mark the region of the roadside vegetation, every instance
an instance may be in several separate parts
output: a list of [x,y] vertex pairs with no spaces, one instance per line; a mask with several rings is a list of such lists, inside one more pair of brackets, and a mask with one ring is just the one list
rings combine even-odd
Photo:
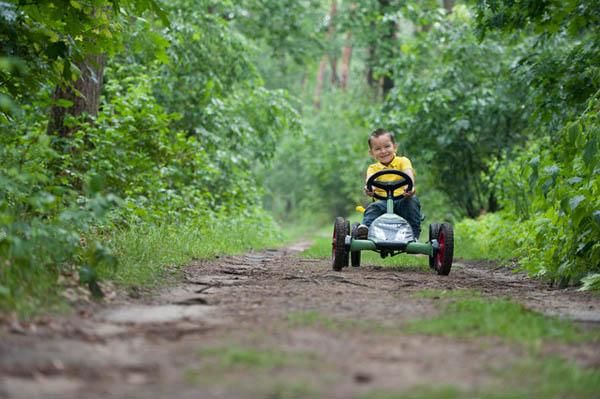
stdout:
[[[72,274],[98,297],[103,295],[99,281],[105,278],[126,285],[156,284],[169,272],[193,259],[265,247],[284,242],[285,230],[314,232],[338,216],[348,216],[367,199],[362,196],[363,174],[369,160],[365,138],[376,126],[394,130],[402,152],[414,162],[426,223],[445,220],[456,224],[458,256],[516,262],[525,270],[561,286],[580,285],[586,290],[600,287],[600,203],[599,120],[600,10],[593,0],[570,0],[561,2],[364,0],[356,1],[187,0],[61,1],[53,0],[7,1],[0,3],[0,241],[0,311],[28,315],[47,306],[61,306],[61,275]],[[417,265],[426,265],[425,258],[413,257]]]

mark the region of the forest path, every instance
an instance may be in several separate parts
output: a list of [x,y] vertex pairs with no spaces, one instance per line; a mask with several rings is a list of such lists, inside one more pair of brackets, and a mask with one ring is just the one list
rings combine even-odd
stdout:
[[[33,328],[19,329],[4,325],[0,331],[0,398],[145,398],[369,398],[390,397],[385,392],[406,392],[417,387],[453,387],[470,391],[504,386],[508,383],[497,370],[510,369],[523,355],[523,347],[493,338],[451,338],[410,333],[406,328],[411,321],[436,316],[443,310],[444,296],[419,296],[424,290],[474,290],[485,296],[510,298],[540,312],[576,320],[586,329],[597,330],[600,322],[600,297],[570,289],[558,290],[502,267],[456,263],[449,276],[438,276],[423,268],[362,266],[337,273],[332,271],[328,260],[305,259],[297,256],[303,245],[279,250],[270,250],[195,262],[186,267],[183,282],[153,295],[136,299],[124,296],[104,305],[91,305],[70,316],[47,319]],[[596,342],[543,345],[539,352],[561,356],[589,369],[600,370],[600,343]]]

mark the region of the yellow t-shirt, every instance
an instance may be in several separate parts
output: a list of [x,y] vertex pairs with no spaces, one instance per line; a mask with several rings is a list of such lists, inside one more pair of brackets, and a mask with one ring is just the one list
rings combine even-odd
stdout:
[[[413,176],[415,173],[411,162],[408,158],[404,157],[395,156],[395,157],[390,164],[386,166],[380,162],[375,163],[370,165],[367,170],[366,176],[367,178],[373,174],[382,170],[388,169],[392,169],[402,171],[409,169],[413,169]],[[400,179],[400,176],[394,175],[386,175],[378,178],[377,181],[394,181]],[[404,186],[394,191],[394,195],[397,196],[402,195],[406,186]],[[385,197],[386,195],[385,191],[379,188],[375,188],[375,192],[380,195]]]

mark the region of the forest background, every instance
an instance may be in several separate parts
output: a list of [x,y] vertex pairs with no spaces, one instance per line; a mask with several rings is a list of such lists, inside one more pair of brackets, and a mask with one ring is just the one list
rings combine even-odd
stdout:
[[101,297],[100,279],[131,285],[153,284],[190,259],[269,245],[283,240],[282,225],[313,232],[367,200],[362,194],[364,171],[369,162],[366,139],[375,126],[393,130],[402,152],[414,162],[426,220],[455,222],[458,254],[465,257],[516,261],[526,271],[560,285],[577,284],[585,289],[600,288],[600,95],[600,8],[594,0],[443,0],[249,0],[235,1],[191,0],[37,0],[0,2],[0,309],[26,316],[47,307],[60,306],[65,279],[70,276]]

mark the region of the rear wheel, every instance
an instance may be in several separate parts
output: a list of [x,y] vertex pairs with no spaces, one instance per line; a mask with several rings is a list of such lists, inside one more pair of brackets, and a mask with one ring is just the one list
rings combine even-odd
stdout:
[[342,268],[348,266],[349,259],[348,252],[345,248],[345,237],[350,234],[349,222],[341,217],[337,217],[335,220],[332,241],[332,266],[334,271],[341,271]]
[[434,260],[435,269],[439,275],[449,275],[452,266],[454,241],[452,224],[444,223],[440,225],[437,240],[438,240],[439,248],[435,257]]
[[[436,223],[433,223],[429,225],[429,242],[431,243],[434,239],[437,240],[438,238],[440,228],[440,224]],[[429,264],[432,269],[436,269],[435,262],[436,257],[434,256],[430,256],[429,259]]]
[[[353,267],[360,267],[361,253],[360,251],[350,251],[350,262]],[[356,222],[352,224],[351,233],[352,238],[356,238],[355,233],[356,229],[360,224]]]

